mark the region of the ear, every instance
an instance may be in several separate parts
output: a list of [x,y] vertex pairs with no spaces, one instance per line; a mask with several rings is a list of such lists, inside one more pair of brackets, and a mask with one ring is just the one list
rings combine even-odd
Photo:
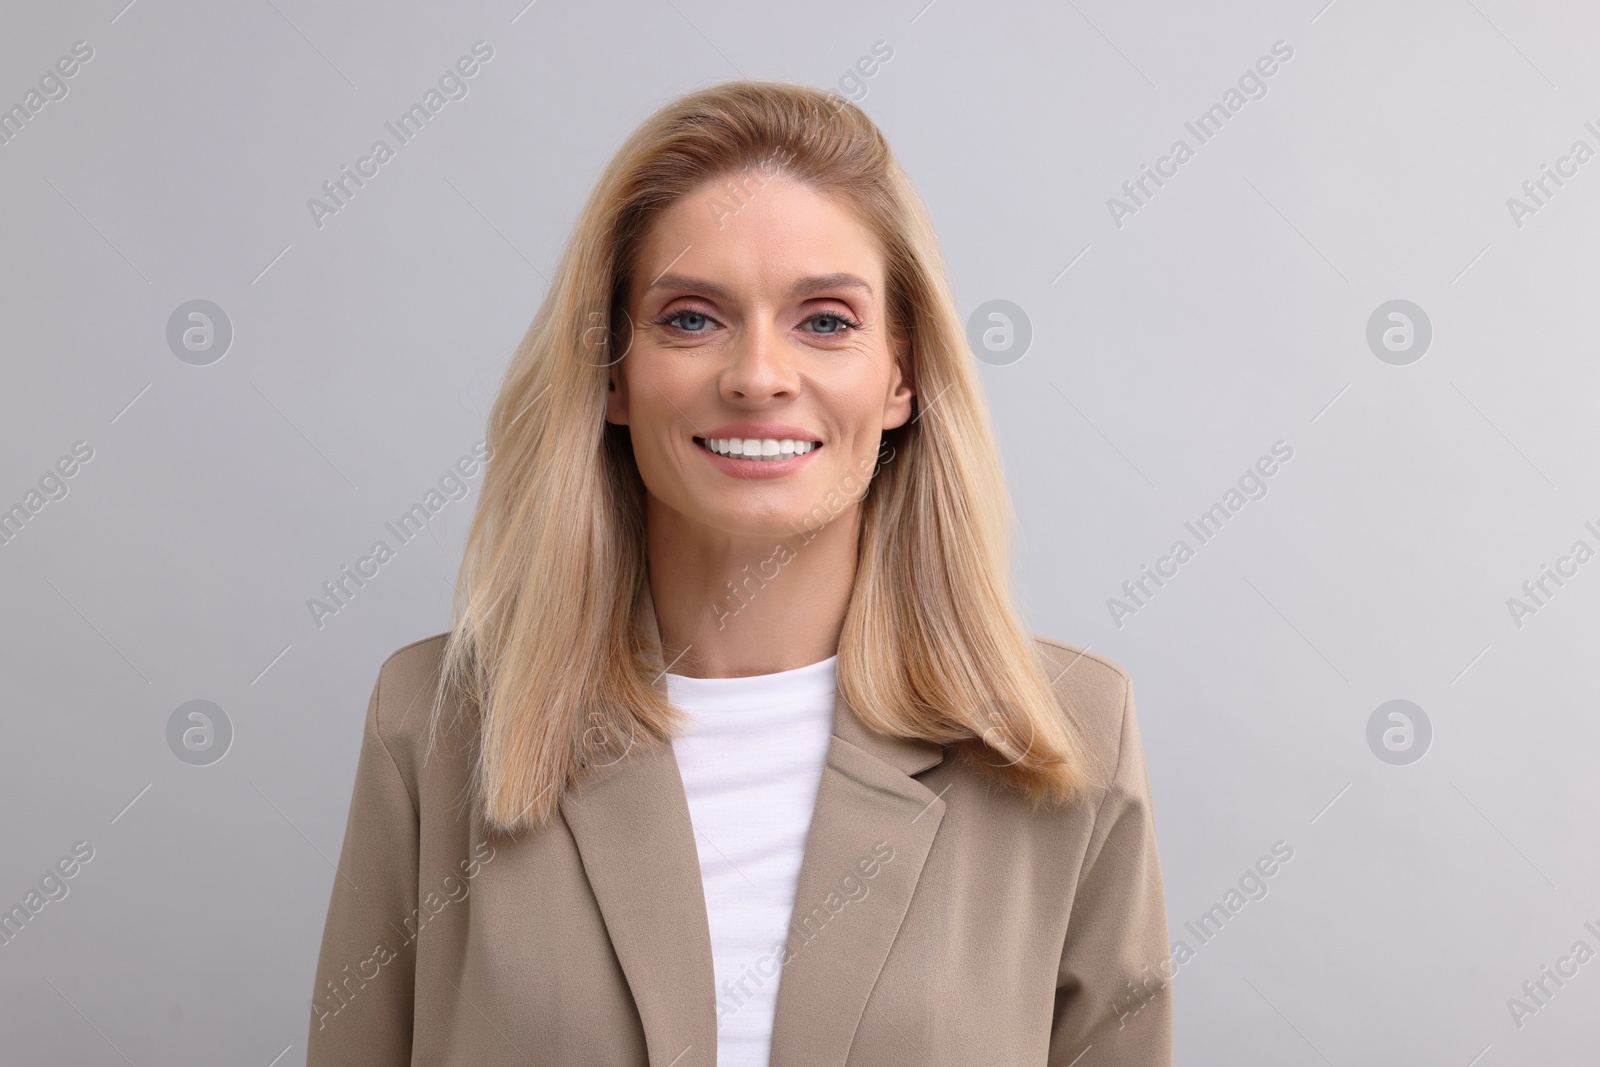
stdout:
[[609,366],[605,403],[605,421],[617,425],[628,425],[627,381],[622,369],[623,360],[618,360]]
[[889,345],[894,357],[893,369],[885,406],[883,430],[890,430],[906,424],[910,419],[917,386],[912,349],[908,331],[891,319],[889,330]]
[[892,376],[886,402],[882,430],[894,429],[907,423],[911,417],[912,405],[916,392],[912,378],[907,372],[909,361],[898,357],[894,362]]
[[619,425],[628,425],[628,386],[623,367],[635,339],[632,316],[614,306],[608,330],[608,339],[613,351],[619,333],[625,332],[626,340],[622,347],[622,354],[611,359],[608,365],[608,375],[605,418],[608,423]]

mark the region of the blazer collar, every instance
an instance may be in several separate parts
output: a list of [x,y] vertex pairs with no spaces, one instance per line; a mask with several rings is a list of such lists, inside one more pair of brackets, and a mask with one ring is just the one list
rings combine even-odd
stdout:
[[[770,980],[779,981],[770,1063],[843,1066],[872,987],[904,918],[945,810],[944,800],[913,777],[943,761],[942,746],[926,741],[888,737],[869,730],[842,694],[835,697],[833,732],[806,841],[783,966]],[[653,741],[636,745],[622,761],[595,774],[564,796],[559,806],[575,842],[642,1022],[651,1063],[681,1067],[714,1067],[717,995],[696,840],[672,745]],[[665,695],[665,673],[653,603],[646,588],[637,622],[656,670],[654,686]]]

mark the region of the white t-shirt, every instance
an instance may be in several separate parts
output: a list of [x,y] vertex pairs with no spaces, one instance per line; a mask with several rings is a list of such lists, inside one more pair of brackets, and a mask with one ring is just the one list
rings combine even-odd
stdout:
[[666,674],[669,701],[692,716],[691,726],[672,741],[695,833],[710,935],[717,997],[719,1067],[767,1067],[782,960],[806,838],[832,733],[837,656],[794,670],[750,677],[698,678]]

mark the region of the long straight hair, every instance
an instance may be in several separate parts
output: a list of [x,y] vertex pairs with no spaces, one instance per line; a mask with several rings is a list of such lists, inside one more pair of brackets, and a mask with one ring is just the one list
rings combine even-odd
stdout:
[[838,690],[870,730],[944,744],[1038,806],[1068,800],[1105,775],[1069,710],[1061,704],[1009,592],[1008,547],[1014,515],[981,387],[926,209],[875,124],[857,106],[831,93],[786,83],[733,81],[688,94],[660,109],[633,132],[604,170],[582,211],[545,300],[511,361],[488,421],[489,462],[467,541],[435,693],[429,744],[437,738],[449,690],[455,691],[474,751],[466,799],[480,823],[505,834],[536,827],[550,819],[564,791],[642,742],[669,741],[683,720],[657,684],[664,667],[642,611],[649,598],[645,550],[645,492],[626,429],[603,418],[609,364],[625,356],[627,292],[642,241],[658,214],[709,180],[778,172],[848,206],[878,240],[885,259],[890,334],[902,342],[918,401],[913,419],[884,435],[892,457],[877,468],[860,499],[857,571],[838,646]]

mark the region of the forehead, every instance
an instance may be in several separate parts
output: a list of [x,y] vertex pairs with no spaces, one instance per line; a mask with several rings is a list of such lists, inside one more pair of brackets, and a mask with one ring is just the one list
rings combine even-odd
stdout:
[[642,298],[653,281],[666,272],[706,279],[737,293],[770,295],[776,299],[789,292],[798,277],[844,273],[858,275],[872,287],[872,300],[882,301],[884,264],[878,241],[847,203],[781,175],[762,179],[752,170],[709,180],[674,203],[657,217],[641,244],[632,290]]

